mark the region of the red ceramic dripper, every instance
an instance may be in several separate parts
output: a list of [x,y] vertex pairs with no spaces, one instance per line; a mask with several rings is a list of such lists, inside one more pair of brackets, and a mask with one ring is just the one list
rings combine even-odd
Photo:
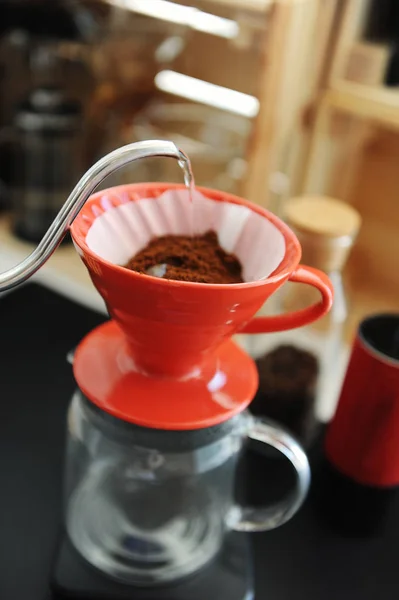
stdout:
[[[198,371],[221,344],[237,332],[264,333],[300,327],[317,319],[330,309],[333,295],[331,283],[322,272],[300,265],[301,250],[298,240],[290,229],[273,214],[236,196],[213,190],[198,188],[192,204],[185,186],[146,183],[123,186],[99,192],[88,200],[71,227],[72,238],[96,288],[104,299],[110,315],[124,332],[132,358],[138,371],[155,376],[186,378]],[[214,229],[222,246],[228,251],[236,254],[242,264],[245,283],[222,285],[172,281],[141,274],[126,269],[122,266],[153,237],[166,234],[187,234],[191,232],[193,203],[195,207],[196,233]],[[253,317],[266,300],[287,280],[312,285],[320,291],[320,301],[304,310],[270,317]]]

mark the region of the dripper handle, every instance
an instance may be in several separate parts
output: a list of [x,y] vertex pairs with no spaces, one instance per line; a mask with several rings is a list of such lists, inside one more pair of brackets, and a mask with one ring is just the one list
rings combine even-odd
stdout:
[[59,245],[66,234],[69,228],[86,201],[102,181],[108,176],[129,163],[143,158],[154,157],[170,157],[187,164],[189,160],[186,156],[173,142],[160,140],[149,140],[126,145],[113,151],[102,158],[89,169],[78,182],[41,241],[35,250],[19,264],[0,274],[0,292],[10,289],[22,283],[28,279],[45,264]]
[[305,284],[315,287],[321,293],[321,300],[305,308],[292,312],[283,313],[278,315],[254,317],[239,333],[247,333],[251,334],[276,332],[289,330],[304,326],[317,320],[326,314],[332,306],[334,293],[332,283],[325,273],[317,269],[303,265],[299,265],[295,271],[290,276],[288,281]]

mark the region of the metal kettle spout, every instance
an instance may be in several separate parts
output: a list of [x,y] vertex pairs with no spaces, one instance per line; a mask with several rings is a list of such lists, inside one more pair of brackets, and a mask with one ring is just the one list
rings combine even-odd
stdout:
[[152,140],[133,143],[119,148],[103,157],[88,170],[78,182],[41,241],[34,251],[26,258],[15,266],[0,274],[0,292],[8,290],[22,283],[28,279],[45,264],[62,241],[70,226],[85,203],[97,187],[106,177],[127,164],[142,158],[155,157],[170,157],[184,163],[189,163],[187,156],[172,142],[168,141]]

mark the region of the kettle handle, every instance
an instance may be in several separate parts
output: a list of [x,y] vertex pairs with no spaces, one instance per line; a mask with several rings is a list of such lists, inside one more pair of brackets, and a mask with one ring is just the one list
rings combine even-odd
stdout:
[[268,421],[261,419],[249,417],[249,422],[247,433],[249,439],[271,446],[280,452],[290,461],[296,472],[297,477],[295,489],[284,499],[270,506],[264,507],[250,507],[235,505],[227,512],[226,523],[229,528],[236,531],[251,532],[271,530],[283,524],[293,516],[301,506],[306,497],[309,488],[311,476],[309,463],[306,455],[300,444],[287,432]]

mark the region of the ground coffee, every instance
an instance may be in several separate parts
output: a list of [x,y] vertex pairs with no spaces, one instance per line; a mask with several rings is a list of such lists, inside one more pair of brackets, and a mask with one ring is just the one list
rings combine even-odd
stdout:
[[242,283],[242,267],[237,257],[224,251],[219,244],[217,234],[213,231],[209,231],[202,235],[194,236],[168,235],[155,238],[142,250],[135,255],[127,264],[126,268],[145,274],[149,274],[167,279],[205,283],[222,284]]
[[259,389],[250,407],[251,412],[257,416],[267,417],[287,427],[305,443],[312,437],[316,425],[315,416],[315,396],[319,366],[318,359],[311,353],[301,348],[297,348],[291,345],[280,345],[265,355],[257,359],[256,363],[259,375]]

